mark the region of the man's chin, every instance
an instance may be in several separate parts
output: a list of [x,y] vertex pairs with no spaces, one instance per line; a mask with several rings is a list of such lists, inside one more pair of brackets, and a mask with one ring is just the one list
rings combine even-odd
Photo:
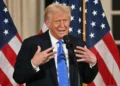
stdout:
[[59,39],[63,39],[64,36],[69,34],[59,34]]
[[63,39],[64,35],[60,36],[59,37],[58,39]]

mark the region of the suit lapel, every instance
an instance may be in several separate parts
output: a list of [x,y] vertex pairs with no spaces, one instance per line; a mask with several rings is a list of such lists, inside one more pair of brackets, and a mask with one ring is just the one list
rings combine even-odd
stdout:
[[[55,58],[51,59],[48,63],[48,64],[50,71],[51,74],[49,75],[51,75],[51,79],[54,79],[52,80],[55,86],[58,86],[57,73],[54,59]],[[44,38],[45,40],[44,41],[42,45],[44,46],[42,46],[44,50],[48,48],[52,47],[51,41],[50,38],[48,31],[46,33],[45,31]]]

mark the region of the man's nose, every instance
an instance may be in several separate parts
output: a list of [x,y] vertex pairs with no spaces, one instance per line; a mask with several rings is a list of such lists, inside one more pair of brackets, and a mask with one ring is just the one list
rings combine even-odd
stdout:
[[64,21],[61,21],[60,23],[60,27],[64,27],[65,23],[64,25]]

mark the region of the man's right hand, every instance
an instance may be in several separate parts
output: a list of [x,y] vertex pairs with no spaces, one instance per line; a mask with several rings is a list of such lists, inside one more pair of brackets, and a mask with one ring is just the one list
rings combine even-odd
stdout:
[[50,59],[56,57],[54,56],[56,53],[56,51],[52,52],[49,51],[53,50],[53,47],[47,49],[41,52],[41,47],[39,45],[38,48],[31,61],[33,64],[34,65],[37,67],[40,65],[45,63],[49,61]]

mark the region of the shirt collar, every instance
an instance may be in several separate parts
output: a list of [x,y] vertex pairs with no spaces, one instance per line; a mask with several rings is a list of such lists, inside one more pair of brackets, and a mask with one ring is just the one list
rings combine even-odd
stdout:
[[49,29],[49,33],[52,45],[53,46],[58,42],[58,38],[57,40],[51,33]]

